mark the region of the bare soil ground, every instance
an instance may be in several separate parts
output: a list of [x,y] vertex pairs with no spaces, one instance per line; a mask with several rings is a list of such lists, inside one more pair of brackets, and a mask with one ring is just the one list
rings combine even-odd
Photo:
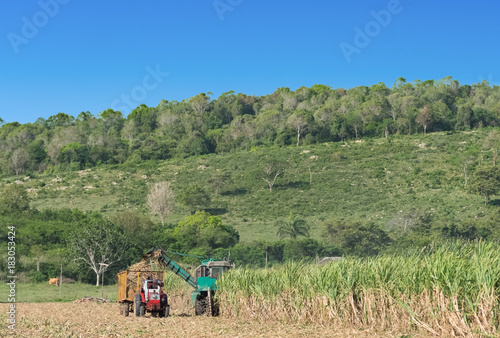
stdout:
[[166,337],[322,337],[401,337],[398,333],[378,332],[369,329],[362,331],[357,329],[328,327],[309,325],[291,325],[278,322],[263,322],[241,319],[215,318],[194,316],[190,309],[182,308],[173,309],[169,318],[158,318],[148,315],[144,317],[124,316],[119,315],[119,305],[115,303],[98,304],[94,303],[18,303],[17,308],[15,333],[8,329],[6,321],[7,304],[0,304],[0,337],[16,336],[23,337]]

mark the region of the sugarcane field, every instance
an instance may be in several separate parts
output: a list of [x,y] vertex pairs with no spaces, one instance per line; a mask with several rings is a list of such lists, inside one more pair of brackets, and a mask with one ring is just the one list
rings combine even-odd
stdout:
[[[439,249],[427,256],[392,257],[363,260],[344,258],[323,264],[290,263],[279,267],[259,270],[233,267],[225,261],[207,260],[194,269],[193,275],[167,256],[172,254],[161,249],[152,249],[145,254],[143,259],[119,274],[118,284],[107,288],[105,294],[114,293],[110,299],[96,296],[79,297],[71,302],[52,303],[48,302],[16,304],[16,329],[14,334],[24,337],[81,336],[124,336],[139,337],[154,334],[173,337],[188,334],[196,336],[231,336],[238,337],[261,336],[335,336],[388,337],[405,335],[413,337],[446,336],[451,332],[454,336],[495,336],[498,317],[495,285],[486,286],[497,278],[500,266],[492,246],[481,243],[475,243],[462,248],[452,247]],[[7,334],[9,304],[2,304],[1,331]],[[454,269],[453,284],[447,275]],[[480,289],[474,282],[481,282],[485,287]],[[217,277],[216,283],[211,283],[211,277]],[[434,278],[436,284],[428,284]],[[75,284],[64,286],[71,289]]]

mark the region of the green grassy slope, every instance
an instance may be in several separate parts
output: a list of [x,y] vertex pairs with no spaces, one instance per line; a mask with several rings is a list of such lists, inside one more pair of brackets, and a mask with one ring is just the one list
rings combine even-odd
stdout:
[[[144,163],[134,166],[106,166],[86,171],[60,173],[56,175],[44,174],[24,180],[24,186],[31,189],[32,205],[38,209],[67,207],[85,210],[99,210],[109,215],[129,208],[146,212],[146,196],[152,183],[165,180],[171,182],[176,192],[191,183],[198,183],[210,190],[212,197],[211,211],[220,215],[223,221],[234,226],[240,233],[242,243],[258,239],[275,239],[275,219],[287,217],[291,209],[310,223],[313,237],[321,238],[321,223],[326,219],[343,217],[375,221],[390,230],[403,225],[403,217],[413,210],[426,210],[438,217],[457,221],[489,213],[481,196],[468,193],[464,187],[464,160],[469,159],[468,169],[470,177],[478,164],[492,162],[489,150],[482,146],[487,130],[451,134],[441,133],[366,140],[282,148],[253,149],[249,151],[169,160],[158,163]],[[273,160],[286,163],[286,173],[279,177],[272,193],[259,176],[265,163]],[[217,197],[209,178],[224,169],[232,175]],[[180,204],[173,215],[169,216],[168,222],[176,223],[189,212]],[[23,178],[9,177],[1,180],[0,188],[6,184]],[[491,208],[496,208],[494,199]]]

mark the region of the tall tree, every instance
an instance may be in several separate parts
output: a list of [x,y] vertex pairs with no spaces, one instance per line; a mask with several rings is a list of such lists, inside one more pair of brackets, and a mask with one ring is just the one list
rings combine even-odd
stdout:
[[210,99],[209,95],[213,95],[211,94],[213,93],[209,92],[207,94],[203,93],[201,93],[189,99],[189,104],[194,111],[200,115],[203,115],[206,111],[210,105]]
[[49,259],[48,258],[47,254],[42,245],[36,244],[38,245],[35,245],[31,246],[30,251],[32,258],[36,263],[36,271],[40,271],[40,264],[45,262]]
[[123,127],[124,121],[122,113],[119,111],[115,111],[112,109],[108,109],[101,112],[96,116],[98,117],[97,122],[97,126],[98,126],[97,130],[101,135],[105,136],[109,143],[113,143],[114,139],[119,138],[121,130]]
[[196,211],[201,210],[207,207],[210,203],[210,197],[206,190],[198,185],[192,184],[186,188],[181,191],[179,195],[179,199],[181,203],[188,207],[191,215]]
[[121,131],[121,136],[126,139],[130,141],[133,141],[135,138],[137,133],[137,129],[134,120],[130,119],[131,120],[127,120],[124,124],[124,126]]
[[282,93],[281,91],[281,96],[283,103],[282,102],[283,108],[283,110],[288,111],[292,111],[294,110],[297,104],[297,99],[294,97],[293,92],[287,91],[289,92],[284,91]]
[[284,173],[284,169],[283,165],[280,164],[275,162],[272,162],[265,164],[262,170],[261,179],[263,179],[268,185],[270,192],[272,192],[272,189],[279,175],[283,174]]
[[148,215],[142,214],[135,211],[128,210],[120,212],[110,217],[110,221],[117,226],[123,228],[124,232],[130,243],[130,246],[135,248],[135,253],[139,255],[143,253],[143,250],[151,248],[151,242],[153,234],[157,228],[150,219]]
[[348,125],[354,129],[355,133],[355,138],[357,139],[359,135],[359,133],[363,126],[363,122],[361,117],[359,113],[356,111],[351,111],[345,116],[345,120]]
[[303,112],[297,112],[293,114],[288,118],[288,123],[294,127],[297,133],[297,147],[298,145],[299,147],[301,134],[304,132],[309,123],[308,118]]
[[432,109],[429,105],[425,105],[422,109],[420,109],[419,113],[415,121],[423,126],[424,130],[424,136],[426,135],[426,131],[428,126],[432,123]]
[[150,192],[147,197],[147,204],[150,210],[154,214],[159,215],[161,219],[162,225],[164,225],[165,217],[173,211],[175,207],[175,195],[173,191],[169,182],[162,182],[158,183],[155,183],[151,188]]
[[485,148],[489,148],[492,150],[493,154],[493,166],[497,166],[496,165],[498,154],[498,150],[500,147],[500,131],[496,130],[492,130],[488,135],[485,140],[483,145]]
[[63,113],[58,113],[58,114],[50,116],[46,121],[46,125],[50,128],[61,127],[65,127],[71,125],[75,122],[75,118],[73,116]]
[[141,104],[141,105],[134,109],[127,117],[127,121],[134,121],[134,128],[137,133],[152,133],[157,127],[157,117],[158,119],[157,109],[153,107],[149,107],[145,104]]
[[100,277],[110,266],[118,263],[124,256],[127,251],[128,245],[126,238],[121,228],[116,227],[113,223],[105,220],[100,216],[92,215],[88,220],[84,221],[70,237],[69,244],[69,248],[72,254],[74,260],[80,263],[93,271],[96,275],[96,286],[100,286]]
[[11,166],[17,176],[21,174],[25,168],[26,165],[29,159],[29,155],[27,151],[23,148],[17,148],[13,153],[11,159]]
[[277,227],[277,234],[280,239],[287,237],[294,240],[299,236],[309,237],[309,233],[310,227],[305,220],[299,219],[293,215],[292,209],[291,211],[288,220],[278,220],[275,224]]
[[485,206],[487,206],[489,202],[489,197],[499,192],[500,190],[500,168],[493,166],[487,166],[479,168],[475,171],[473,177],[473,181],[470,186],[471,191],[481,193],[485,198]]

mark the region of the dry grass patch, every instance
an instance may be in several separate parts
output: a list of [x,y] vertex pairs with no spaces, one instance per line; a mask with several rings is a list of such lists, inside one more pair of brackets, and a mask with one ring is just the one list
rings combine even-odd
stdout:
[[[154,318],[149,316],[138,318],[133,316],[125,317],[119,315],[119,308],[117,303],[106,304],[84,303],[24,303],[18,305],[16,332],[12,335],[22,337],[143,337],[152,335],[162,337],[211,337],[215,336],[230,337],[378,337],[394,337],[399,335],[371,330],[364,331],[355,329],[312,325],[284,324],[280,322],[260,322],[256,320],[201,317],[193,316],[173,307],[173,315],[167,318]],[[0,337],[10,336],[5,321],[6,304],[0,304]]]

